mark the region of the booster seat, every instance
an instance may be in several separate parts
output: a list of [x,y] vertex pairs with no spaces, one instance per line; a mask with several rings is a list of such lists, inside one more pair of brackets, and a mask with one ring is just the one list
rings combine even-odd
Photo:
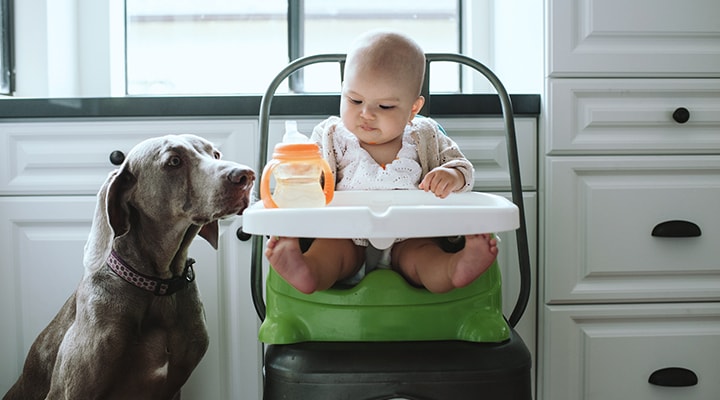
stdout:
[[[508,95],[498,78],[479,61],[457,54],[426,54],[428,66],[423,88],[426,104],[421,113],[426,114],[431,102],[429,94],[429,68],[432,61],[448,61],[470,66],[484,75],[497,90],[502,108],[506,131],[512,198],[519,211],[519,227],[516,232],[521,281],[519,298],[508,321],[501,312],[501,277],[497,262],[471,285],[443,294],[433,294],[424,289],[412,287],[394,271],[374,270],[352,288],[337,287],[308,295],[297,292],[270,268],[266,284],[267,305],[263,299],[263,235],[254,235],[251,275],[253,301],[262,323],[258,337],[266,344],[264,398],[358,399],[391,397],[451,399],[478,398],[478,393],[505,399],[531,399],[529,351],[512,327],[518,322],[528,302],[530,287],[530,271],[512,106]],[[257,172],[267,163],[270,107],[275,91],[282,81],[295,71],[311,64],[322,62],[337,62],[343,70],[344,54],[328,54],[301,58],[288,65],[273,80],[262,99],[259,118],[260,140]]]

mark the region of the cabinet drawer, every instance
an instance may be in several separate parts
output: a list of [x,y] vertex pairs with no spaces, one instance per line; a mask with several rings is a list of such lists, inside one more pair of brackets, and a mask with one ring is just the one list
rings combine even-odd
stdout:
[[[473,164],[475,168],[475,176],[474,191],[501,191],[510,189],[509,166],[508,162],[504,124],[502,118],[437,118],[436,120],[457,144],[463,153]],[[523,190],[535,190],[537,186],[537,120],[533,118],[515,118],[515,124],[521,180]],[[269,143],[269,151],[271,154],[274,144],[281,140],[284,120],[273,120],[270,125]],[[315,125],[323,120],[297,117],[299,130],[305,134],[310,135]]]
[[111,170],[115,168],[109,161],[109,154],[118,149],[125,154],[137,143],[147,138],[169,134],[191,133],[204,137],[217,145],[223,153],[223,158],[252,166],[256,146],[254,136],[257,122],[251,120],[155,120],[91,121],[85,120],[0,123],[0,159],[4,160],[4,164],[0,169],[0,194],[95,194]]
[[[507,155],[507,144],[504,124],[502,119],[496,118],[489,119],[451,118],[436,119],[442,126],[450,137],[456,142],[463,153],[473,164],[475,168],[475,190],[510,190],[509,165]],[[516,118],[514,123],[516,131],[520,172],[523,190],[534,190],[536,186],[537,138],[536,120],[532,118]]]
[[547,20],[549,54],[547,70],[552,77],[583,76],[611,76],[720,77],[720,32],[718,21],[720,14],[720,2],[705,0],[670,1],[646,0],[625,1],[621,0],[552,0],[547,2]]
[[[542,372],[544,376],[542,392],[544,399],[563,400],[596,400],[619,399],[648,400],[698,400],[715,399],[720,391],[717,356],[720,348],[720,304],[658,304],[653,305],[619,306],[549,306],[545,308],[544,355]],[[655,371],[673,367],[691,371],[698,379],[697,385],[681,387],[667,387],[649,383],[649,378]]]
[[[720,169],[720,156],[651,156],[619,157],[548,157],[547,168],[545,243],[545,297],[549,303],[572,302],[719,300],[720,296]],[[674,220],[690,221],[701,229],[701,237],[659,237],[650,235],[658,224]]]
[[[601,80],[583,79],[557,79],[550,82],[548,88],[548,101],[552,115],[547,119],[548,131],[546,151],[550,154],[633,154],[683,153],[704,154],[720,152],[720,79],[691,80],[673,79],[605,79]],[[678,112],[677,118],[682,117],[683,108],[689,112],[689,119],[682,124],[674,120],[674,112]]]

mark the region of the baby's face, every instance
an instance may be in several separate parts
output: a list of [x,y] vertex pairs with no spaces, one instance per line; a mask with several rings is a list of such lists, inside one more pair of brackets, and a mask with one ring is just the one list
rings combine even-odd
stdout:
[[361,69],[350,69],[346,75],[341,96],[340,114],[345,127],[358,137],[361,142],[369,144],[381,144],[389,142],[395,139],[403,133],[405,127],[418,111],[422,103],[412,89],[413,85],[405,79],[380,71],[373,72]]

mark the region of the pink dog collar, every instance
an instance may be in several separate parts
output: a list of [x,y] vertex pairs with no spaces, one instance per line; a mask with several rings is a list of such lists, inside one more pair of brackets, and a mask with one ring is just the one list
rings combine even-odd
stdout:
[[161,279],[142,274],[131,267],[123,260],[119,256],[113,249],[107,260],[108,267],[118,276],[137,287],[151,292],[160,296],[165,296],[173,294],[187,287],[195,278],[193,267],[195,260],[189,257],[186,263],[185,268],[181,276],[168,279]]

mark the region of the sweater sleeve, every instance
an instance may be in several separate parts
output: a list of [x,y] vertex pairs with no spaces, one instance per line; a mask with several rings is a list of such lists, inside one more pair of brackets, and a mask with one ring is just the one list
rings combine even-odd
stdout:
[[456,143],[448,136],[444,132],[437,122],[429,118],[422,118],[418,121],[420,126],[418,132],[419,140],[418,153],[421,159],[421,163],[426,163],[424,174],[439,166],[456,169],[462,174],[465,180],[465,185],[455,192],[463,192],[472,191],[474,184],[474,169],[472,164],[463,154]]

